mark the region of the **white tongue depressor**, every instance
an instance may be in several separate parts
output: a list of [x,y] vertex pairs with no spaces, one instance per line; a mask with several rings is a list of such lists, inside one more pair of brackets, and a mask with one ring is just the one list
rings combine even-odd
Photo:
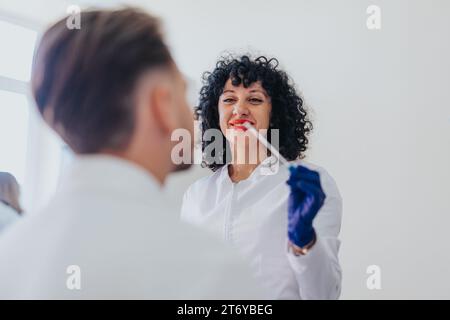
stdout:
[[295,167],[287,161],[278,151],[274,146],[270,144],[270,143],[263,135],[259,134],[257,130],[248,122],[244,122],[243,125],[245,127],[268,149],[271,153],[273,155],[278,159],[280,163],[286,166],[286,168],[293,167]]

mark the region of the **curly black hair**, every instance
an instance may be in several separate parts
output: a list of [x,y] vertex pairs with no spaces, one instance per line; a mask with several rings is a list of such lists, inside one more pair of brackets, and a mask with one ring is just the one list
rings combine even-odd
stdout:
[[[303,103],[303,100],[297,92],[287,73],[277,68],[279,64],[278,59],[261,56],[253,59],[246,54],[236,58],[231,55],[220,58],[212,72],[205,72],[202,77],[203,85],[200,91],[199,105],[195,109],[195,118],[200,121],[202,135],[209,129],[220,129],[218,105],[219,98],[222,93],[226,82],[230,78],[233,86],[238,86],[242,84],[246,88],[258,80],[271,98],[272,109],[267,137],[270,141],[270,129],[279,129],[279,153],[290,161],[303,158],[308,144],[308,137],[313,127]],[[225,164],[230,147],[227,140],[223,137],[223,149],[219,154],[223,157],[221,162],[203,163],[214,172]],[[202,152],[207,146],[215,141],[206,141],[202,140]]]

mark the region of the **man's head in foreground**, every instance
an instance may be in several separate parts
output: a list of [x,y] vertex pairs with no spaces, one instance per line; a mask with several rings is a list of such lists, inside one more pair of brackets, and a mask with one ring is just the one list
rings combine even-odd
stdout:
[[102,153],[115,155],[132,161],[149,171],[162,183],[169,172],[182,169],[171,162],[171,151],[174,144],[171,140],[172,131],[178,128],[186,129],[193,135],[193,123],[192,114],[185,97],[185,82],[174,62],[162,36],[158,19],[135,9],[108,11],[101,10],[81,12],[81,29],[69,29],[66,25],[66,19],[62,19],[48,29],[43,36],[36,53],[32,76],[32,90],[39,110],[45,120],[77,154],[95,154]]

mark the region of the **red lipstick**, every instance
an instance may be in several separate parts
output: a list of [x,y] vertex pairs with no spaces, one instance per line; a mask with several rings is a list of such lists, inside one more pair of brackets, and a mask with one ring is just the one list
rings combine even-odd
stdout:
[[251,123],[249,124],[254,125],[254,122],[250,121],[252,120],[244,119],[236,119],[229,122],[230,127],[231,125],[234,129],[239,130],[247,131],[247,128],[241,124],[243,124],[246,122]]

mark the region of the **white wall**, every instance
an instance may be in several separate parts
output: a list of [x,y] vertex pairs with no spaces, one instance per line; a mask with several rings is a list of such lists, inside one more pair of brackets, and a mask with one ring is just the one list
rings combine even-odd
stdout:
[[[143,5],[164,18],[170,45],[181,68],[191,79],[199,79],[202,72],[211,68],[220,52],[226,49],[252,49],[278,57],[282,66],[292,75],[314,113],[315,132],[312,139],[309,160],[325,167],[336,178],[344,199],[344,218],[342,232],[341,260],[344,272],[343,298],[450,298],[450,236],[447,229],[450,224],[450,89],[450,19],[450,2],[445,0],[387,1],[344,0],[294,1],[285,0],[269,1],[206,0],[186,1],[165,0],[161,1],[131,1],[127,3]],[[179,208],[182,192],[193,179],[209,173],[199,168],[188,173],[175,175],[169,182],[168,189],[175,209]],[[38,1],[45,9],[40,8],[40,16],[26,5],[14,12],[43,21],[65,12],[64,1]],[[373,264],[380,265],[382,274],[382,290],[373,291],[366,289],[366,267]],[[366,28],[366,8],[373,3],[381,7],[382,30],[370,31]],[[15,7],[18,0],[0,6],[2,10]],[[66,1],[67,4],[90,4],[96,1]],[[120,3],[116,1],[100,1],[104,5]]]

